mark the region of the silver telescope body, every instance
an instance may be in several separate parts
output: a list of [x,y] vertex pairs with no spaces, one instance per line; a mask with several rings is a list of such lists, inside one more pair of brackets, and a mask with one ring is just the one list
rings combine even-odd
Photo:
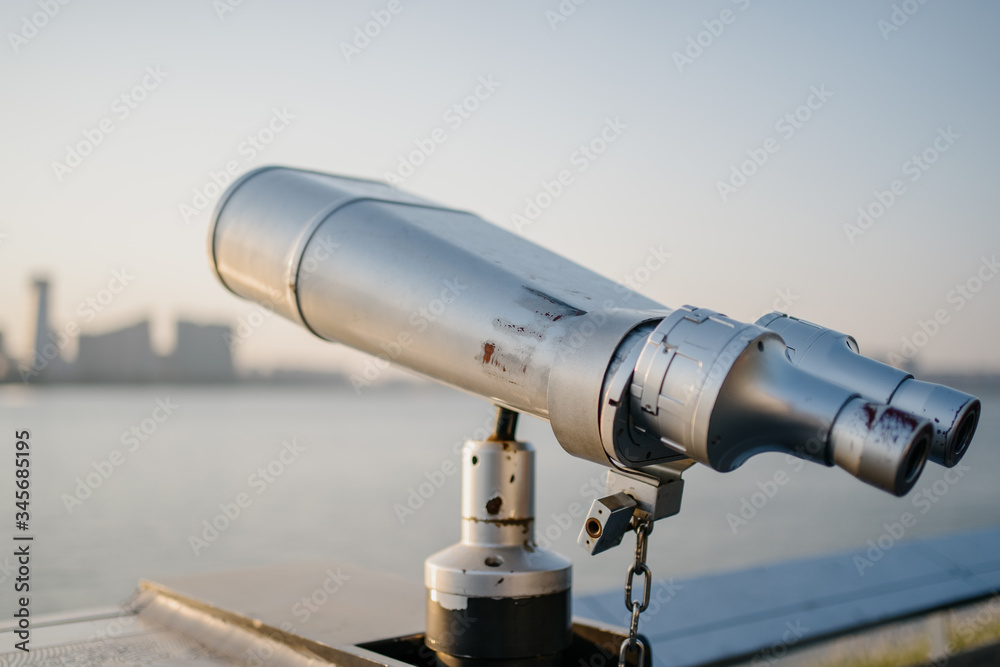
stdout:
[[809,338],[794,319],[777,314],[754,324],[741,323],[716,312],[687,306],[672,310],[467,212],[446,208],[381,183],[281,167],[264,167],[248,173],[229,187],[216,209],[209,235],[209,256],[220,281],[235,294],[262,304],[325,339],[340,342],[436,380],[484,397],[502,406],[549,420],[559,442],[570,454],[615,468],[631,469],[692,459],[725,473],[759,452],[780,451],[844,469],[873,486],[901,496],[913,486],[932,450],[936,461],[953,466],[971,440],[979,410],[977,399],[944,387],[917,382],[901,371],[893,388],[876,383],[873,362],[850,349],[853,365],[838,362],[831,351],[838,334]]

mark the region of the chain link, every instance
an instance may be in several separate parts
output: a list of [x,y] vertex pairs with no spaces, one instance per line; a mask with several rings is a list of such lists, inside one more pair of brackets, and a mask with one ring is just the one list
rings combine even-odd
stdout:
[[[638,638],[638,626],[640,614],[647,609],[650,601],[652,577],[651,572],[646,563],[648,537],[653,528],[653,523],[648,519],[634,519],[636,538],[636,542],[634,562],[629,566],[625,587],[625,606],[631,613],[631,619],[628,638],[623,641],[620,648],[619,661],[619,667],[625,667],[627,653],[638,650],[637,663],[638,667],[644,667],[646,647],[643,641]],[[636,575],[643,577],[643,592],[641,600],[633,599],[633,589],[634,579]]]

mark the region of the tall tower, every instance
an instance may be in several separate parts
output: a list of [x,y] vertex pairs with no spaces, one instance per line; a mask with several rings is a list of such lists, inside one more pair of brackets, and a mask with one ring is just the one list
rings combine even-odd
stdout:
[[4,341],[2,332],[0,332],[0,382],[6,381],[9,372],[11,368],[11,362],[4,348]]
[[36,277],[32,284],[35,291],[35,302],[36,318],[32,352],[29,365],[33,371],[38,371],[32,374],[36,380],[44,379],[49,365],[53,360],[43,352],[46,343],[51,343],[49,336],[49,281],[43,277]]

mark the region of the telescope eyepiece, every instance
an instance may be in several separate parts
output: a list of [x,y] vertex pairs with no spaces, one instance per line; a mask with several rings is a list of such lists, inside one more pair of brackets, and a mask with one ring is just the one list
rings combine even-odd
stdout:
[[908,378],[902,382],[893,395],[890,403],[894,406],[930,420],[934,427],[931,449],[931,460],[949,468],[955,466],[963,457],[977,428],[981,407],[980,401],[976,398],[945,386]]
[[780,313],[774,312],[760,318],[756,323],[781,335],[791,351],[790,359],[797,367],[824,377],[873,401],[889,404],[899,409],[930,421],[933,427],[930,448],[929,460],[946,467],[954,467],[965,454],[977,427],[981,406],[978,398],[945,386],[916,380],[909,373],[861,355],[857,343],[851,336]]
[[854,398],[846,406],[834,425],[831,435],[831,446],[833,463],[865,482],[898,496],[903,496],[912,489],[924,468],[930,449],[933,430],[929,422],[891,406],[881,405],[859,398]]

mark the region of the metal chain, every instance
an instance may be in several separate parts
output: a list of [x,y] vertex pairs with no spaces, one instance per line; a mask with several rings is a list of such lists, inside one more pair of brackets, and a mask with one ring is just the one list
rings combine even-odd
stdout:
[[[634,562],[629,568],[625,586],[625,606],[631,613],[631,620],[629,632],[629,637],[622,642],[619,655],[619,667],[625,667],[627,652],[638,650],[637,663],[638,667],[644,667],[646,647],[643,641],[638,638],[638,624],[640,614],[647,609],[650,601],[651,587],[651,572],[646,563],[648,537],[653,528],[653,522],[647,518],[641,519],[636,518],[634,522],[634,529],[636,533],[636,542]],[[643,577],[643,593],[641,601],[632,599],[633,581],[637,574]]]

